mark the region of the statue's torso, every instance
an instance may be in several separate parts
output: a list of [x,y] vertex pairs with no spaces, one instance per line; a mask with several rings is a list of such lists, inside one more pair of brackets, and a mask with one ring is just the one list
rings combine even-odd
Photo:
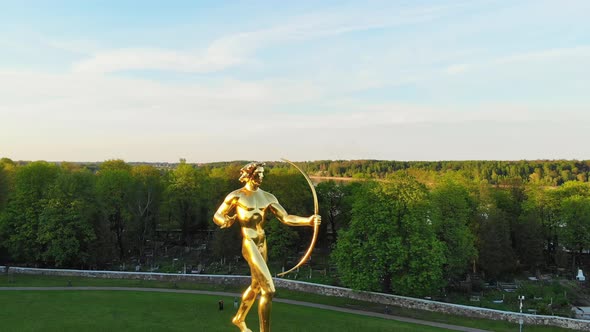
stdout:
[[251,191],[244,189],[238,191],[236,206],[236,212],[242,231],[243,236],[252,240],[256,243],[261,245],[264,241],[265,235],[264,231],[265,217],[266,211],[275,197],[262,190]]

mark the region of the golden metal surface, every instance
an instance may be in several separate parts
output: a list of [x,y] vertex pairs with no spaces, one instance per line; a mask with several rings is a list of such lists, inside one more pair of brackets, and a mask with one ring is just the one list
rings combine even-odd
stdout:
[[[314,215],[307,217],[302,217],[288,214],[285,209],[281,206],[275,196],[259,188],[264,177],[264,163],[250,163],[241,169],[240,181],[245,183],[245,186],[230,193],[218,209],[213,218],[214,222],[223,229],[229,227],[237,220],[240,225],[242,233],[242,254],[251,269],[252,283],[242,295],[242,300],[237,312],[232,321],[242,332],[251,331],[246,325],[245,320],[248,313],[260,293],[260,298],[258,306],[258,311],[260,326],[260,332],[270,332],[270,314],[272,306],[272,299],[275,293],[274,283],[267,265],[267,251],[265,234],[263,228],[266,221],[265,216],[268,211],[274,214],[280,222],[292,226],[314,226],[314,237],[317,237],[317,228],[321,222],[321,218],[317,213],[317,206]],[[316,194],[313,198],[317,201]]]
[[[310,257],[318,237],[319,229],[319,223],[315,223],[313,236],[310,245],[308,249],[300,261],[292,268],[284,272],[278,274],[278,276],[283,276],[293,271],[298,268],[306,262]],[[311,190],[313,195],[314,205],[314,215],[319,215],[319,205],[317,196],[314,185],[311,180],[304,171],[300,169],[297,165],[286,159],[281,159],[290,164],[296,168],[305,178]]]

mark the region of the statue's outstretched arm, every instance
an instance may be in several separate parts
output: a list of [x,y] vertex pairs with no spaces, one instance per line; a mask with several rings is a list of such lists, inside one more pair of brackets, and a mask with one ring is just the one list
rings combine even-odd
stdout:
[[269,206],[274,215],[279,219],[279,221],[287,225],[292,226],[314,226],[315,220],[318,216],[313,215],[309,217],[304,217],[293,215],[289,215],[285,209],[277,202],[273,202]]

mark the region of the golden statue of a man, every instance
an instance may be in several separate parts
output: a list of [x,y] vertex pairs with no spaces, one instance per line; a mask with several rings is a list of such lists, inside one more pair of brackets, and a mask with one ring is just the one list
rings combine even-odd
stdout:
[[239,180],[246,183],[243,187],[230,193],[218,209],[213,218],[214,222],[223,229],[229,227],[238,219],[243,236],[242,253],[251,270],[252,283],[242,295],[242,300],[237,312],[232,321],[242,332],[251,330],[246,326],[245,319],[256,298],[260,294],[258,309],[260,328],[260,332],[270,332],[270,313],[275,289],[271,274],[266,263],[267,259],[267,249],[264,229],[266,212],[270,210],[282,223],[292,226],[314,226],[321,223],[321,218],[318,214],[307,217],[302,217],[288,214],[285,209],[281,206],[275,196],[260,189],[264,174],[264,163],[250,163],[242,168]]

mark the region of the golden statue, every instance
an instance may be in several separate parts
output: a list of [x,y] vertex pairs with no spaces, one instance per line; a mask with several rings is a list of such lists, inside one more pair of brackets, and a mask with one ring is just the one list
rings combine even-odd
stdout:
[[[271,211],[280,222],[292,226],[314,226],[314,237],[311,245],[303,259],[295,268],[300,265],[308,258],[317,236],[317,230],[322,218],[317,213],[317,198],[314,191],[315,214],[309,217],[302,217],[288,214],[278,201],[274,195],[259,189],[264,176],[264,163],[250,163],[240,169],[241,175],[239,180],[246,183],[243,187],[230,193],[218,209],[213,218],[214,222],[222,228],[229,228],[237,219],[240,225],[243,238],[242,247],[242,255],[248,263],[251,270],[252,283],[242,295],[242,300],[237,312],[232,321],[242,332],[251,330],[246,326],[245,319],[256,298],[260,294],[258,309],[260,328],[260,332],[270,332],[270,315],[275,288],[270,272],[266,263],[267,259],[267,249],[264,229],[266,212]],[[309,178],[302,172],[310,184]],[[283,273],[291,272],[294,268]]]

